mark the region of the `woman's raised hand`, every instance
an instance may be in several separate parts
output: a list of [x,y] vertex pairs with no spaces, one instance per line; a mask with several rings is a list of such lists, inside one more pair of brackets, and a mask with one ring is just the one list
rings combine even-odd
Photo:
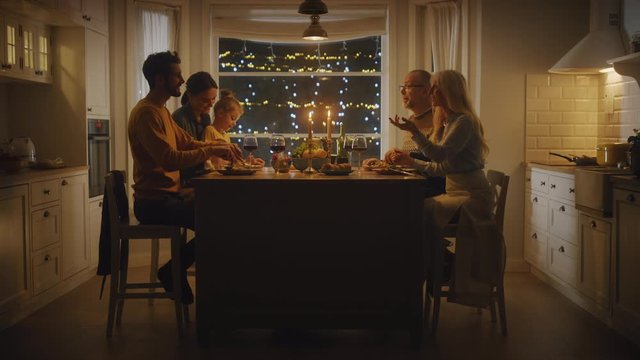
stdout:
[[394,118],[389,118],[390,122],[395,126],[402,130],[408,131],[412,133],[412,135],[418,134],[420,132],[419,131],[414,122],[410,121],[404,117],[400,118],[397,114]]

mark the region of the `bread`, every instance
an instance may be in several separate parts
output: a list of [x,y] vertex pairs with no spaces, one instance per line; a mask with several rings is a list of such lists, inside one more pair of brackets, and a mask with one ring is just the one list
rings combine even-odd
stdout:
[[322,165],[321,170],[322,171],[329,170],[327,171],[346,170],[351,170],[351,165],[347,163],[337,164],[326,163]]
[[388,165],[385,161],[375,158],[368,158],[370,159],[365,159],[363,162],[363,167],[369,169],[384,168],[388,167]]

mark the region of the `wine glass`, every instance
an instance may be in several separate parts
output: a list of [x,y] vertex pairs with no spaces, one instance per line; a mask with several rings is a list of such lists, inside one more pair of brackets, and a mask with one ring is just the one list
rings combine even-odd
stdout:
[[258,147],[258,141],[256,136],[252,135],[246,135],[243,139],[243,149],[249,152],[249,156],[247,158],[247,162],[249,165],[253,165],[253,153]]
[[351,158],[352,148],[353,138],[348,136],[346,136],[344,138],[343,145],[343,149],[347,152],[348,162],[350,165],[351,163]]
[[275,167],[276,175],[278,172],[279,166],[279,162],[281,155],[281,154],[285,149],[285,139],[283,135],[281,135],[275,134],[271,136],[270,141],[270,149],[272,152],[276,154]]
[[367,144],[366,137],[363,135],[355,135],[353,138],[351,147],[352,151],[356,151],[358,154],[358,160],[357,164],[358,168],[358,173],[360,173],[361,165],[361,153],[367,149]]

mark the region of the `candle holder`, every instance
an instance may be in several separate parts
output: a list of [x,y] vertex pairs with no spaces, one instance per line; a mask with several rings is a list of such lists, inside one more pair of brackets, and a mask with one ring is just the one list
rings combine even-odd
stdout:
[[312,149],[312,139],[310,136],[308,139],[307,150],[308,154],[307,161],[307,168],[306,168],[302,171],[303,173],[311,175],[311,174],[318,173],[317,172],[312,166],[311,147]]

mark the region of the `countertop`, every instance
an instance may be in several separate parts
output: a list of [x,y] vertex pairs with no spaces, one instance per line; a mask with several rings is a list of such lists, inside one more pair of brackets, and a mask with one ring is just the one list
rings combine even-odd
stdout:
[[63,176],[70,176],[82,174],[87,172],[89,166],[65,166],[65,167],[54,169],[36,169],[26,168],[18,172],[10,173],[0,171],[0,187],[5,187],[23,184]]
[[563,173],[570,174],[574,174],[577,167],[575,164],[559,164],[553,163],[531,162],[526,162],[525,165],[530,168],[540,169],[550,171]]

